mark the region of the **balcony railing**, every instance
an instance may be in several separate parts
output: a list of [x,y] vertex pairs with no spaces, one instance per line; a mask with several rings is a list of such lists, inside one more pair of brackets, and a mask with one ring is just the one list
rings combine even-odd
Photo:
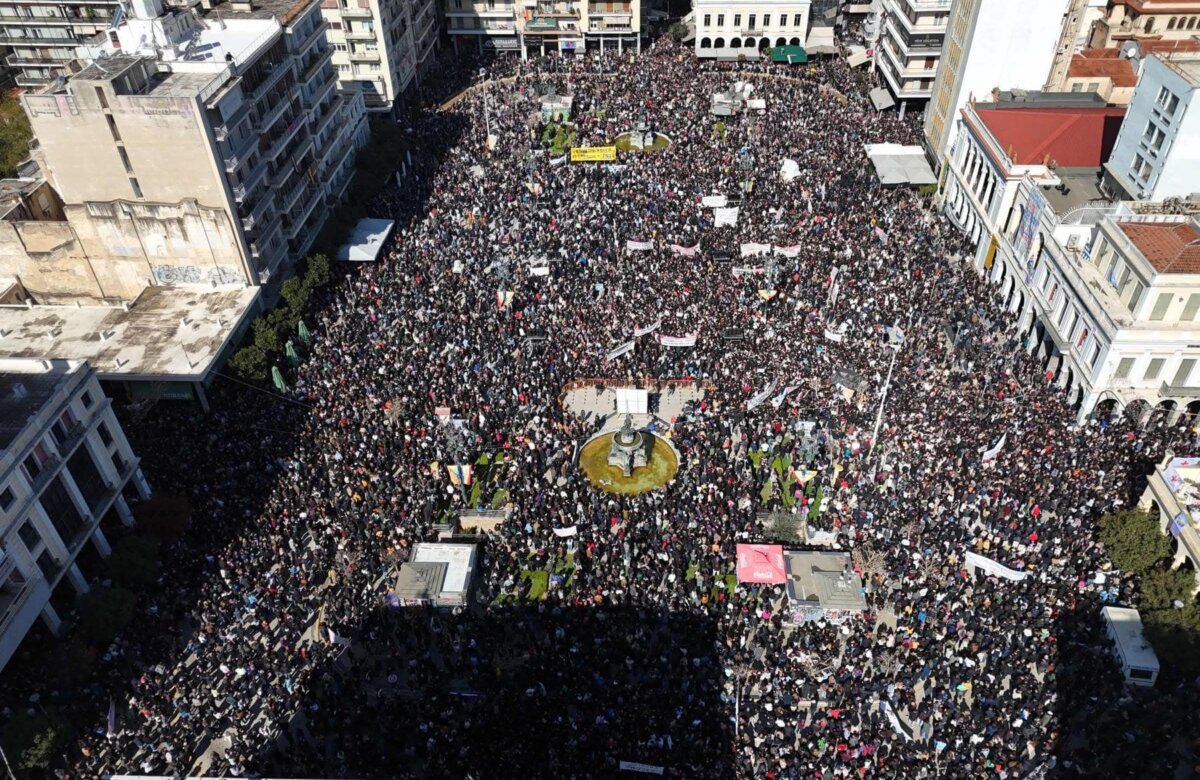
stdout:
[[350,61],[379,62],[380,60],[380,55],[378,51],[373,52],[367,51],[352,51],[348,53]]
[[372,18],[373,14],[370,8],[345,7],[340,9],[341,16],[344,18]]

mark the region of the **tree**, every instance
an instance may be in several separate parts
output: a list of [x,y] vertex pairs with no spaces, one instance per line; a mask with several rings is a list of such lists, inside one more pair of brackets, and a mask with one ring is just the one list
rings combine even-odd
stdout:
[[251,344],[238,351],[230,361],[230,368],[236,377],[244,381],[260,382],[265,378],[267,369],[267,360],[265,352],[258,345]]
[[670,34],[673,40],[677,43],[682,42],[687,36],[689,32],[689,29],[685,23],[677,22],[670,27]]
[[281,350],[277,329],[267,320],[260,316],[253,321],[253,332],[254,344],[267,356],[277,353]]
[[323,254],[315,254],[307,258],[304,275],[305,281],[309,288],[314,289],[325,286],[331,280],[331,267],[329,259]]
[[11,93],[0,96],[0,178],[10,178],[16,175],[18,165],[27,155],[32,136],[32,132],[28,118],[18,100]]
[[1193,602],[1182,610],[1171,608],[1153,610],[1142,613],[1145,635],[1163,665],[1177,671],[1182,677],[1193,678],[1200,673],[1200,605]]
[[135,519],[139,528],[168,542],[182,536],[190,523],[192,510],[186,497],[176,494],[158,492],[150,500],[137,505],[134,510]]
[[3,739],[5,753],[16,768],[33,776],[40,776],[50,767],[66,734],[65,726],[45,713],[33,714],[29,711],[17,711],[4,726]]
[[1151,571],[1142,577],[1140,587],[1142,597],[1141,606],[1142,610],[1172,609],[1174,602],[1179,601],[1186,605],[1193,601],[1192,594],[1195,582],[1191,574],[1183,571],[1167,569]]
[[157,580],[160,569],[160,540],[148,535],[132,535],[126,537],[116,544],[107,562],[107,566],[114,581],[122,586],[133,588],[149,586]]
[[1161,559],[1170,553],[1171,539],[1160,532],[1156,518],[1138,510],[1103,516],[1099,522],[1099,537],[1104,544],[1111,560],[1122,571],[1145,574]]
[[304,313],[310,293],[310,289],[306,280],[298,276],[294,276],[285,281],[281,288],[281,296],[288,306],[295,314],[299,315]]
[[125,588],[117,586],[92,590],[80,599],[80,610],[81,614],[80,631],[85,639],[99,645],[108,645],[116,636],[133,619],[135,600],[134,594]]

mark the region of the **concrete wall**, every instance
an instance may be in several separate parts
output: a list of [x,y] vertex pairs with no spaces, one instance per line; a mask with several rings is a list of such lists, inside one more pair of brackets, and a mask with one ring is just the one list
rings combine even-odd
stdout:
[[56,302],[101,298],[133,299],[149,284],[170,286],[248,283],[234,227],[223,209],[203,207],[191,200],[176,204],[150,204],[119,201],[66,206],[67,222],[22,222],[0,223],[0,275],[17,277],[37,301]]
[[[77,84],[73,95],[25,96],[25,103],[48,176],[67,204],[137,198],[130,180],[135,178],[145,201],[171,203],[192,197],[208,207],[227,204],[223,183],[213,165],[214,153],[209,146],[195,99],[183,97],[118,96],[112,93],[110,85],[97,82]],[[87,92],[89,83],[105,89],[116,137],[95,94]],[[118,138],[123,146],[132,170],[127,170],[120,156]]]

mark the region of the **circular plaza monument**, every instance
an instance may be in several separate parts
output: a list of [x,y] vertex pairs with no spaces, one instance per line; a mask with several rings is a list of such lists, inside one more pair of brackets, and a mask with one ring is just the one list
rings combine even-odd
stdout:
[[678,469],[679,457],[673,447],[664,439],[647,430],[635,428],[631,415],[627,414],[620,430],[600,434],[587,441],[580,450],[579,464],[593,486],[608,492],[623,495],[637,495],[663,487],[672,480]]

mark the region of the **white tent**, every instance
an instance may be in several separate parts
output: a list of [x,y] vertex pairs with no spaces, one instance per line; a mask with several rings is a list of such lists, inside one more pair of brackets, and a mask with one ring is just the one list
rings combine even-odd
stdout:
[[882,111],[895,106],[895,102],[887,88],[879,87],[869,91],[869,96],[877,111]]
[[846,59],[849,66],[853,68],[861,66],[870,62],[871,56],[867,54],[867,50],[861,46],[851,46],[849,54]]
[[923,149],[918,146],[907,146],[886,143],[864,145],[867,154],[875,168],[880,181],[883,185],[893,185],[910,184],[916,185],[935,184],[937,179],[927,161]]
[[833,27],[813,26],[803,47],[808,54],[834,54],[838,52],[834,41],[834,32]]
[[376,260],[394,226],[394,220],[363,218],[357,223],[347,243],[339,248],[337,259],[341,261],[358,262],[370,262]]

